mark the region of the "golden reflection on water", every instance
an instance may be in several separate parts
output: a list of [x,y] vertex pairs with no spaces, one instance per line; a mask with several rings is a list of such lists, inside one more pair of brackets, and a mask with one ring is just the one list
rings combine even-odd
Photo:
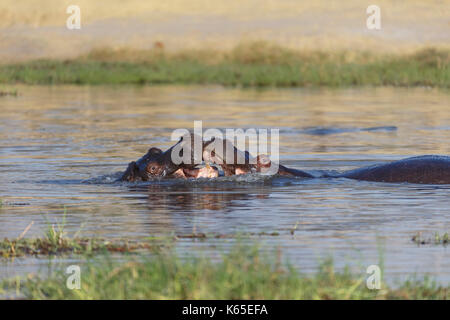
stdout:
[[[387,239],[386,260],[390,265],[387,273],[402,274],[412,271],[428,271],[448,280],[450,275],[442,266],[450,264],[449,257],[439,248],[421,251],[419,260],[415,247],[409,243],[410,236],[419,231],[448,232],[450,217],[449,188],[439,187],[317,179],[306,181],[242,181],[233,183],[124,185],[110,183],[118,172],[125,169],[127,163],[139,157],[151,146],[166,148],[171,145],[170,135],[175,128],[192,128],[194,120],[203,120],[203,128],[279,128],[281,162],[307,170],[339,170],[421,154],[450,154],[450,95],[446,91],[422,88],[305,89],[240,89],[209,86],[98,87],[80,86],[18,86],[19,97],[0,97],[0,196],[5,204],[0,209],[0,237],[16,238],[31,221],[36,221],[27,236],[41,236],[49,221],[61,219],[64,204],[67,208],[67,230],[72,233],[82,229],[83,234],[113,237],[142,238],[157,234],[190,233],[194,231],[230,234],[237,232],[280,232],[279,239],[264,239],[284,247],[293,262],[308,270],[317,262],[317,256],[333,252],[341,257],[352,255],[355,250],[364,251],[364,261],[377,258],[378,252],[378,236]],[[215,250],[195,242],[180,242],[181,248]],[[294,238],[289,231],[298,225]]]
[[[13,146],[24,139],[28,148],[48,145],[50,142],[65,148],[70,144],[78,147],[79,155],[91,159],[103,157],[121,157],[126,161],[142,153],[151,145],[171,146],[170,134],[173,129],[180,128],[193,129],[193,120],[203,120],[203,128],[280,128],[281,154],[308,155],[312,153],[341,154],[379,154],[408,155],[426,153],[448,154],[450,131],[450,95],[446,92],[429,89],[403,89],[389,88],[330,90],[281,89],[257,90],[223,89],[219,87],[203,87],[199,86],[183,87],[170,86],[142,87],[59,87],[19,87],[20,97],[2,97],[2,134],[8,139],[2,139],[3,144]],[[346,132],[334,135],[301,135],[301,130],[310,127],[341,128],[362,128],[395,125],[399,130],[392,132]],[[56,154],[56,158],[65,156]]]

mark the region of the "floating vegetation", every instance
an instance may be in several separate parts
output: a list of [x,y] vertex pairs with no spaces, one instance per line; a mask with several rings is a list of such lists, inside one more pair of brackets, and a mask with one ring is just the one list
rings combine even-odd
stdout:
[[445,246],[449,244],[450,238],[449,240],[449,235],[447,232],[441,235],[441,234],[437,232],[432,236],[426,236],[428,237],[423,236],[421,232],[418,232],[417,234],[413,236],[411,240],[418,245],[443,245]]
[[181,234],[177,234],[173,237],[176,239],[184,239],[188,238],[195,239],[215,239],[236,238],[244,238],[258,236],[277,236],[281,235],[277,232],[257,232],[259,233],[251,232],[235,234],[223,234],[213,233],[209,234],[199,232],[201,233]]
[[86,237],[72,238],[64,237],[62,232],[57,231],[53,228],[45,237],[29,239],[24,239],[23,236],[28,230],[30,226],[24,230],[21,236],[15,239],[10,239],[6,238],[0,241],[0,257],[7,258],[29,255],[50,255],[73,254],[89,254],[105,252],[118,253],[130,253],[142,250],[148,250],[152,252],[158,251],[168,246],[175,241],[181,239],[242,239],[254,237],[269,236],[279,236],[279,232],[267,232],[230,234],[204,233],[176,234],[169,237],[148,237],[148,241],[113,240],[109,240],[101,238],[90,238]]
[[43,237],[39,238],[24,238],[26,234],[35,222],[31,222],[16,239],[10,239],[6,238],[0,241],[0,257],[7,258],[11,258],[29,255],[50,255],[73,254],[81,254],[88,255],[99,252],[124,253],[134,252],[138,250],[147,250],[156,251],[162,248],[164,244],[157,244],[149,242],[143,242],[124,240],[108,240],[101,238],[75,237],[71,238],[66,236],[65,228],[66,218],[66,208],[64,211],[62,221],[55,224],[48,223],[48,227]]
[[14,97],[18,96],[18,91],[16,90],[6,91],[0,90],[0,97],[9,96],[14,96]]
[[154,252],[158,251],[179,239],[213,239],[234,238],[238,239],[259,236],[278,236],[279,232],[251,232],[232,234],[209,233],[195,232],[188,234],[174,234],[170,236],[153,236],[147,237],[146,241],[133,241],[120,239],[114,240],[109,240],[101,238],[77,237],[67,237],[65,229],[67,211],[65,207],[61,221],[54,223],[50,223],[47,219],[47,229],[43,237],[37,238],[25,238],[25,236],[34,224],[33,220],[16,239],[10,239],[6,238],[0,241],[0,257],[7,258],[11,258],[28,255],[50,255],[73,254],[83,254],[88,255],[101,252],[120,253],[129,253],[141,250],[148,250]]
[[29,255],[49,255],[72,254],[80,254],[89,255],[95,253],[107,252],[116,253],[130,253],[139,250],[146,250],[155,251],[159,250],[164,246],[161,244],[154,244],[146,242],[137,242],[125,240],[109,240],[98,238],[60,238],[56,241],[47,238],[25,239],[9,239],[5,238],[0,243],[0,257],[7,258],[11,258]]

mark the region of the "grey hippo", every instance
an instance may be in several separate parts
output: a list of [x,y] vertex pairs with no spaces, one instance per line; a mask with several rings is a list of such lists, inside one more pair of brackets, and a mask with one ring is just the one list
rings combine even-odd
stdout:
[[[421,184],[450,184],[450,157],[446,156],[430,155],[424,155],[381,164],[377,164],[335,174],[326,174],[321,177],[334,178],[345,178],[364,181],[384,182],[393,183],[399,183],[403,182]],[[310,178],[314,177],[306,172],[294,169],[290,169],[280,165],[278,174]],[[265,167],[270,166],[270,161],[267,156],[261,156],[258,160],[264,164],[258,167]]]
[[[181,147],[186,147],[189,151],[193,149],[194,139],[193,135],[189,138],[183,137],[173,146],[164,152],[160,148],[151,147],[144,156],[135,162],[131,162],[119,181],[145,181],[155,177],[196,178],[202,177],[211,178],[219,176],[219,170],[213,166],[198,167],[198,163],[205,162],[219,165],[222,169],[225,176],[229,176],[257,172],[265,173],[271,165],[269,157],[265,155],[258,155],[255,160],[248,152],[242,152],[232,145],[228,140],[214,139],[207,141],[200,140],[202,145],[201,153],[196,159],[192,151],[190,164],[181,163],[176,165],[172,160],[171,154],[177,146],[181,157],[183,151]],[[424,155],[386,163],[369,166],[334,174],[325,174],[318,178],[345,178],[366,181],[398,183],[404,182],[422,184],[450,184],[450,156]],[[279,163],[277,173],[278,175],[307,178],[317,178],[309,173],[301,170],[285,167]],[[226,151],[231,149],[231,157],[225,157]],[[222,145],[221,152],[216,151],[218,145]]]

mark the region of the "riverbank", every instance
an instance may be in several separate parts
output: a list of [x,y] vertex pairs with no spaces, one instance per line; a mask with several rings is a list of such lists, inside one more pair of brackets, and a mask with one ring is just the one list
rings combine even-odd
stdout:
[[89,85],[110,84],[114,85],[131,84],[143,85],[168,84],[216,84],[228,86],[255,87],[338,87],[361,86],[424,86],[444,88],[450,88],[450,51],[443,49],[423,49],[412,54],[392,55],[344,51],[334,53],[317,51],[305,52],[285,48],[263,42],[256,42],[240,45],[229,51],[216,51],[212,49],[167,52],[156,44],[153,50],[105,49],[98,49],[74,59],[64,60],[38,60],[20,63],[0,65],[0,84],[42,84],[47,85],[70,84]]
[[3,281],[0,290],[1,294],[7,296],[9,292],[13,292],[19,297],[30,299],[449,299],[449,287],[439,286],[429,279],[408,281],[404,282],[395,289],[390,288],[383,282],[380,290],[369,290],[366,286],[366,274],[356,274],[347,269],[335,272],[332,261],[323,262],[315,275],[302,275],[287,262],[282,260],[280,250],[268,255],[254,246],[237,245],[234,246],[230,252],[222,255],[219,262],[213,262],[207,257],[179,257],[172,251],[160,251],[149,257],[125,257],[120,263],[108,256],[99,256],[81,266],[81,289],[72,291],[66,287],[67,275],[64,270],[55,271],[48,279],[33,275],[29,275],[23,279],[14,279]]

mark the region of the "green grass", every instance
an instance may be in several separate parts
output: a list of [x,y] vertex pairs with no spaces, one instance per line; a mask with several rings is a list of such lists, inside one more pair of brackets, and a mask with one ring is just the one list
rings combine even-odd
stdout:
[[78,232],[72,237],[68,237],[65,230],[66,214],[66,209],[61,222],[57,222],[56,225],[47,221],[47,229],[42,237],[34,238],[23,238],[31,227],[33,222],[29,224],[19,237],[12,239],[5,238],[0,241],[0,258],[11,258],[34,255],[34,256],[65,255],[75,254],[82,255],[91,255],[95,253],[104,253],[108,252],[125,253],[130,253],[144,250],[154,252],[170,247],[174,242],[180,239],[197,239],[201,240],[212,239],[228,239],[233,238],[237,239],[252,238],[264,236],[279,236],[279,232],[240,233],[236,234],[204,233],[175,234],[164,236],[149,237],[142,241],[130,241],[121,239],[111,240],[100,238],[78,237]]
[[30,255],[47,255],[75,254],[88,256],[96,253],[116,252],[121,253],[130,253],[140,250],[159,251],[163,246],[162,242],[158,243],[154,241],[143,241],[113,240],[107,240],[100,238],[77,237],[78,232],[72,237],[67,237],[65,229],[67,212],[65,207],[61,222],[51,223],[47,220],[47,229],[43,237],[37,238],[23,238],[35,222],[31,222],[19,236],[15,239],[11,239],[5,238],[0,241],[0,258],[12,259],[12,258]]
[[162,245],[155,244],[147,242],[138,242],[123,240],[108,240],[100,238],[60,238],[56,241],[48,238],[22,239],[8,239],[6,238],[0,241],[0,258],[12,258],[33,255],[46,255],[76,254],[89,255],[96,253],[109,252],[128,253],[140,250],[146,250],[155,251],[160,249]]
[[299,273],[287,263],[281,261],[279,253],[273,256],[262,253],[258,248],[241,245],[237,245],[228,253],[223,255],[220,262],[213,263],[210,259],[201,257],[180,259],[171,251],[162,251],[150,257],[128,257],[126,261],[118,262],[106,256],[99,257],[81,266],[81,290],[71,290],[66,287],[67,274],[62,269],[45,279],[30,275],[21,280],[14,279],[2,281],[3,295],[12,292],[29,299],[448,299],[450,295],[449,287],[440,287],[428,279],[420,281],[411,281],[405,282],[395,289],[390,289],[383,283],[381,290],[368,290],[365,285],[365,275],[352,275],[348,268],[341,272],[336,272],[331,261],[323,263],[315,275],[303,275]]
[[50,225],[44,236],[39,238],[23,238],[22,235],[15,239],[11,239],[5,238],[0,241],[0,258],[11,258],[34,255],[47,256],[51,255],[74,254],[90,255],[96,253],[107,252],[130,253],[145,250],[152,252],[158,251],[164,248],[169,247],[176,241],[180,239],[197,239],[201,240],[214,239],[246,239],[265,236],[274,237],[280,234],[276,232],[271,232],[228,234],[217,234],[213,233],[209,234],[202,233],[180,234],[175,234],[166,236],[150,237],[142,241],[131,241],[120,239],[112,240],[108,240],[101,238],[77,237],[67,237],[63,229]]
[[417,234],[413,236],[411,240],[417,244],[418,246],[423,245],[440,245],[447,246],[450,241],[448,232],[441,234],[439,232],[435,232],[433,236],[425,236],[421,234],[423,233],[417,233]]
[[[18,95],[18,91],[14,89],[14,90],[7,91],[3,90],[0,89],[0,97],[11,96],[17,97]],[[0,200],[0,206],[1,204],[1,198]]]
[[337,87],[356,86],[426,86],[450,88],[450,51],[444,50],[428,49],[406,55],[377,55],[361,52],[340,52],[336,53],[314,52],[300,52],[278,47],[264,43],[251,43],[239,46],[228,52],[217,52],[213,50],[189,51],[169,53],[156,49],[145,51],[115,50],[96,50],[83,57],[67,61],[43,60],[7,65],[0,65],[0,83],[17,84],[78,84],[82,85],[113,84],[218,84],[228,86],[257,87],[294,87],[317,86]]

